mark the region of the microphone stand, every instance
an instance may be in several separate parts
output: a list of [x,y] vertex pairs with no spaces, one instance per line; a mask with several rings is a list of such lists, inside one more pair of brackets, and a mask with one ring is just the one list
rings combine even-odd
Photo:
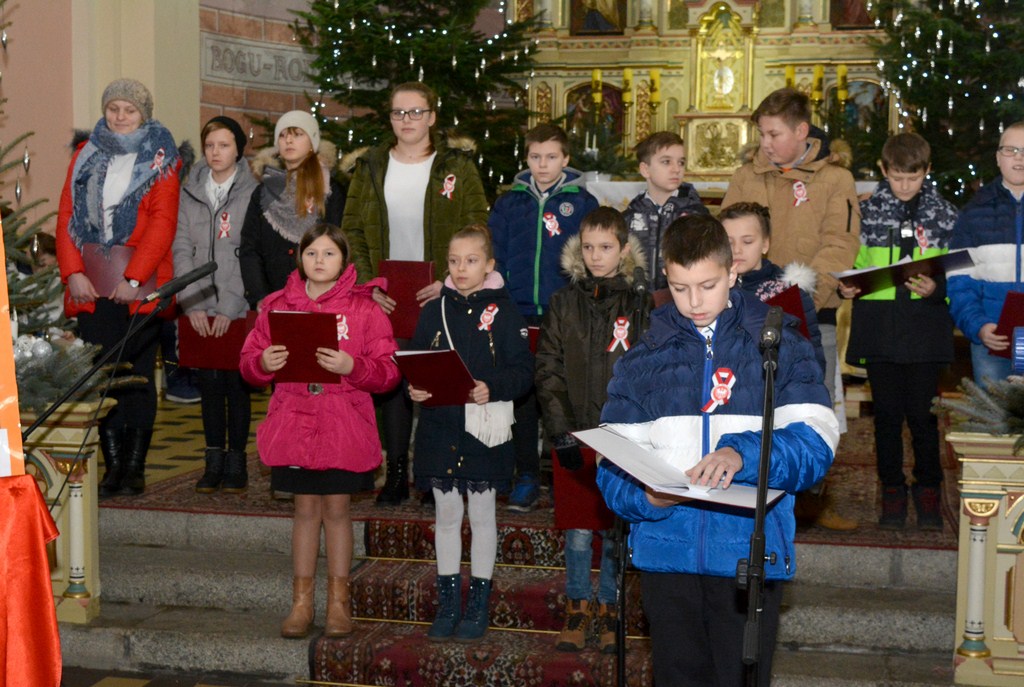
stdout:
[[23,442],[62,405],[73,395],[104,365],[125,345],[130,338],[143,328],[146,323],[169,306],[171,302],[171,298],[158,299],[156,307],[134,325],[130,327],[122,339],[103,353],[90,370],[78,378],[66,392],[46,409],[22,434]]
[[[765,578],[765,536],[764,525],[767,507],[767,488],[774,417],[774,393],[775,373],[778,362],[778,344],[763,347],[763,367],[765,371],[765,384],[761,446],[754,517],[754,529],[751,536],[749,558],[739,560],[737,564],[737,585],[748,592],[747,619],[744,628],[742,661],[748,666],[748,684],[756,686],[758,682],[757,665],[760,659],[761,619]],[[767,560],[774,564],[776,556],[774,551]]]

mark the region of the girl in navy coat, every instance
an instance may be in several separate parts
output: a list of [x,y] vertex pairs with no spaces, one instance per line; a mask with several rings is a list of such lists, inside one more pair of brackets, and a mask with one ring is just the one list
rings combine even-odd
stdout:
[[[528,345],[526,325],[510,298],[500,274],[495,271],[490,233],[484,225],[470,225],[451,237],[448,254],[449,275],[438,299],[424,305],[412,343],[411,350],[457,349],[476,383],[465,406],[422,407],[415,442],[416,488],[432,491],[435,499],[435,547],[437,551],[439,612],[427,635],[432,640],[476,641],[484,635],[489,621],[488,607],[497,549],[496,492],[509,490],[515,461],[511,429],[513,418],[512,401],[526,392],[533,380],[533,360]],[[464,509],[463,494],[467,495],[472,538],[470,591],[465,613],[461,615],[461,532]],[[411,400],[421,403],[431,397],[427,391],[409,385]]]

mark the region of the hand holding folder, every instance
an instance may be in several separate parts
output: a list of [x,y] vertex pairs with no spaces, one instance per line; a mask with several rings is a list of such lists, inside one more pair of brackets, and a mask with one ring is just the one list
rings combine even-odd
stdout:
[[283,345],[287,350],[287,359],[283,367],[275,371],[275,382],[334,384],[340,383],[341,378],[339,374],[332,373],[322,367],[317,359],[317,348],[338,349],[338,331],[337,316],[330,313],[323,313],[280,311],[271,311],[268,315],[272,345]]
[[463,405],[470,402],[470,395],[477,384],[456,350],[445,350],[424,351],[396,351],[395,360],[400,370],[411,386],[427,391],[432,396],[421,403],[425,406],[432,407],[450,405]]

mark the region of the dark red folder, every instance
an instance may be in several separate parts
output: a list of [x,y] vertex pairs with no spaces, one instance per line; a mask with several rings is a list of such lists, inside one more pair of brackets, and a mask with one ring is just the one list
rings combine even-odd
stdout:
[[[182,367],[223,370],[238,370],[239,366],[240,353],[248,333],[253,328],[257,313],[250,310],[244,318],[233,320],[224,334],[220,337],[200,336],[194,329],[188,316],[184,314],[178,318],[178,335],[179,363]],[[209,316],[208,320],[212,324],[214,318]]]
[[653,301],[655,309],[667,303],[672,302],[672,296],[669,288],[662,288],[664,289],[659,289],[653,292]]
[[303,383],[338,384],[341,380],[340,375],[331,373],[321,367],[316,358],[316,348],[338,349],[338,328],[336,315],[329,313],[320,313],[281,311],[271,311],[268,316],[273,345],[285,345],[289,353],[287,363],[273,375],[276,383],[298,382]]
[[390,317],[395,338],[410,339],[414,333],[421,309],[415,297],[417,292],[435,282],[433,262],[381,260],[378,267],[378,275],[388,280],[387,295],[396,301],[396,306]]
[[[82,245],[82,257],[85,269],[85,274],[92,283],[99,297],[108,298],[125,278],[124,273],[135,251],[133,247],[118,245],[108,247],[95,243],[87,243]],[[149,279],[141,284],[137,298],[143,298],[157,289],[155,272]]]
[[433,395],[422,404],[429,407],[452,405],[462,405],[469,402],[469,396],[476,383],[456,350],[432,350],[430,351],[396,351],[395,360],[401,372],[412,386],[427,391]]
[[581,446],[583,457],[583,466],[574,472],[563,469],[552,450],[552,459],[555,499],[555,527],[559,529],[577,529],[600,530],[610,529],[614,521],[614,515],[607,507],[596,483],[596,453],[591,447]]
[[806,318],[799,286],[793,285],[764,302],[770,306],[779,306],[787,314],[794,316],[800,320],[799,328],[801,333],[805,338],[810,339],[810,334]]
[[988,350],[990,355],[1005,358],[1010,358],[1013,351],[1013,330],[1017,327],[1024,327],[1024,293],[1016,292],[1008,292],[996,327],[995,334],[1008,337],[1010,344],[1007,348],[1001,351]]
[[928,258],[913,260],[907,258],[891,265],[830,273],[845,285],[860,287],[862,295],[903,284],[914,276],[925,275],[933,278],[946,272],[970,267],[974,264],[967,249],[960,249]]

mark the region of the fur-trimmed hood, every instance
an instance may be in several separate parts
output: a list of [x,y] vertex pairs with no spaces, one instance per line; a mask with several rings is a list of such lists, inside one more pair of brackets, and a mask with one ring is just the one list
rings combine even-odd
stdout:
[[[283,169],[284,165],[279,157],[275,146],[271,146],[262,149],[256,153],[251,162],[252,172],[258,180],[262,180],[264,170],[268,167]],[[326,166],[332,176],[338,171],[338,164],[337,147],[329,141],[321,140],[317,155],[322,164]]]
[[[568,239],[561,252],[560,263],[563,270],[569,277],[572,283],[580,282],[589,276],[583,258],[581,244],[581,236],[577,234]],[[628,285],[632,285],[636,268],[640,268],[646,272],[647,264],[646,256],[640,240],[631,234],[628,239],[630,250],[621,256],[618,273],[623,276]]]
[[[477,149],[475,140],[468,136],[451,131],[445,133],[444,145],[447,149],[470,154],[475,153]],[[363,146],[341,156],[338,166],[339,170],[346,175],[351,175],[356,165],[357,160],[376,146]],[[441,136],[435,136],[435,149],[439,148],[437,142]],[[392,136],[388,141],[393,145],[394,141]]]

